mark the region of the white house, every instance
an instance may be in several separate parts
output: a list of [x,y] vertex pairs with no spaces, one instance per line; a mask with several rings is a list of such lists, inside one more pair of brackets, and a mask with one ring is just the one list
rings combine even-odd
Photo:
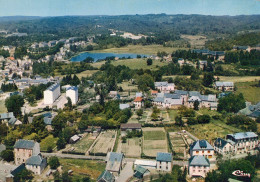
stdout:
[[192,177],[205,177],[208,172],[209,172],[210,168],[210,163],[208,159],[203,156],[192,156],[189,160],[189,175]]
[[143,107],[144,105],[143,98],[141,97],[136,97],[134,101],[133,100],[135,107],[135,109],[139,109]]
[[234,142],[234,152],[237,154],[243,153],[247,153],[247,152],[256,148],[258,148],[257,147],[259,143],[258,139],[258,135],[253,132],[240,132],[242,133],[228,134],[226,137],[227,140],[230,141]]
[[31,171],[35,174],[38,175],[42,174],[42,172],[46,167],[47,166],[47,162],[46,158],[43,158],[41,154],[37,154],[39,155],[34,155],[30,157],[30,158],[26,160],[25,164],[26,168],[27,169]]
[[66,93],[66,97],[69,97],[70,98],[73,105],[75,105],[77,103],[78,99],[78,88],[74,86],[67,88]]
[[234,82],[223,82],[217,81],[216,83],[215,81],[214,88],[221,91],[234,91]]
[[172,169],[172,154],[170,153],[166,153],[158,152],[156,157],[157,169],[157,170],[166,171],[171,171]]
[[205,140],[198,140],[194,142],[190,145],[190,156],[196,156],[200,155],[205,157],[209,159],[211,159],[214,155],[214,148]]
[[236,152],[235,151],[234,142],[230,141],[230,140],[228,141],[221,138],[217,138],[214,143],[214,150],[218,153],[224,155],[232,153]]
[[162,82],[155,82],[155,88],[158,90],[160,90],[160,92],[168,93],[173,92],[175,88],[175,84],[174,83]]
[[44,104],[49,105],[49,104],[53,104],[56,99],[61,95],[60,90],[60,84],[58,83],[56,83],[52,85],[44,91]]

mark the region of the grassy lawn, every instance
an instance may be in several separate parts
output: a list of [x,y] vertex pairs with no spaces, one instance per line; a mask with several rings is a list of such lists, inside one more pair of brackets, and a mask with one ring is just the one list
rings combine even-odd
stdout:
[[56,143],[58,139],[59,138],[54,138],[53,135],[50,135],[44,139],[40,142],[41,150],[42,151],[47,151],[47,150],[49,146],[52,147],[53,150],[56,146]]
[[220,81],[224,81],[235,82],[235,83],[240,82],[251,82],[256,80],[260,80],[260,76],[218,76],[220,79]]
[[62,159],[60,158],[59,160],[62,166],[63,166],[63,170],[67,171],[68,170],[73,170],[72,182],[73,181],[75,181],[84,177],[89,176],[92,178],[90,179],[96,180],[98,176],[102,173],[105,168],[106,164],[104,162],[100,161],[85,160],[79,159]]
[[145,131],[144,133],[143,131],[144,137],[144,139],[147,140],[165,140],[165,132],[161,131]]
[[84,71],[80,73],[76,74],[79,78],[80,80],[82,77],[86,77],[91,76],[99,70],[87,70],[85,71]]
[[197,112],[197,115],[208,115],[212,116],[216,115],[220,115],[217,111],[209,110],[205,108],[199,110],[195,112]]
[[255,104],[260,101],[260,87],[256,87],[255,85],[259,83],[257,82],[243,82],[239,83],[236,83],[235,86],[237,87],[237,91],[235,92],[240,93],[241,93],[245,96],[243,97],[248,101],[253,103],[254,104]]
[[170,119],[171,122],[175,121],[175,117],[178,115],[178,111],[176,110],[168,110],[168,112]]
[[6,107],[5,106],[5,101],[4,100],[0,100],[0,113],[6,113],[7,111]]
[[129,45],[125,47],[115,48],[106,49],[102,50],[92,51],[95,52],[113,53],[132,53],[141,54],[156,55],[158,51],[164,51],[168,53],[172,53],[172,52],[177,50],[178,49],[184,49],[186,48],[181,48],[163,47],[162,45],[158,45],[154,44],[156,45],[148,45],[144,46],[140,45]]
[[[128,81],[124,81],[126,82],[123,82],[117,85],[120,86],[121,86],[124,91],[132,91],[130,92],[138,91],[137,85],[134,85],[128,82]],[[128,96],[128,93],[127,94]]]

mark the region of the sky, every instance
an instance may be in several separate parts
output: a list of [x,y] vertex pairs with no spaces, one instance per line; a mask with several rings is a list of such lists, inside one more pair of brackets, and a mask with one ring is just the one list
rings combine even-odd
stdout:
[[54,16],[77,15],[120,15],[143,14],[157,14],[161,13],[172,14],[192,14],[215,15],[243,15],[260,14],[260,0],[0,0],[0,16],[16,16],[20,15],[25,16]]

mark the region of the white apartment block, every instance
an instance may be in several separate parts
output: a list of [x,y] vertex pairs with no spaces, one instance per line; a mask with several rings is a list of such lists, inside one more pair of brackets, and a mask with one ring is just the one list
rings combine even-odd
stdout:
[[78,88],[74,86],[67,88],[66,93],[66,97],[69,97],[71,100],[73,105],[75,105],[77,103],[78,99]]
[[49,88],[44,91],[44,104],[46,105],[53,104],[56,99],[61,95],[60,90],[60,84],[58,83],[54,83],[56,84],[51,85]]

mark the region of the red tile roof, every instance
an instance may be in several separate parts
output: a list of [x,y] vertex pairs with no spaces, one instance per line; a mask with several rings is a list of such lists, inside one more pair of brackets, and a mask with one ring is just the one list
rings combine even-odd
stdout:
[[135,102],[140,102],[144,99],[141,97],[136,97],[134,101]]

